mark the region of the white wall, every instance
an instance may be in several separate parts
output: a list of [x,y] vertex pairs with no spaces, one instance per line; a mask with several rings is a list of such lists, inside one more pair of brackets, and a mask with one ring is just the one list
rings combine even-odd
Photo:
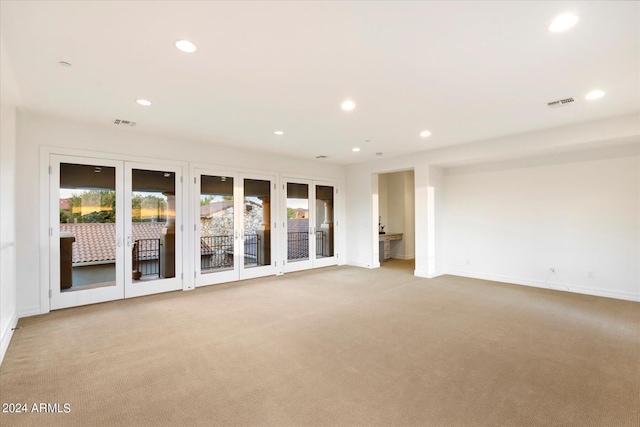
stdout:
[[[396,173],[386,174],[388,184],[387,191],[388,215],[386,229],[387,233],[404,233],[405,225],[405,172],[398,172]],[[398,245],[399,247],[403,245]]]
[[378,216],[380,217],[379,221],[381,225],[385,227],[384,231],[387,232],[389,231],[389,223],[388,200],[388,178],[389,174],[379,174],[378,177],[378,186],[379,202],[378,204],[379,208],[379,212]]
[[13,106],[1,105],[0,110],[0,364],[5,354],[18,319],[17,312],[16,285],[16,270],[15,263],[16,241],[15,230],[16,226],[15,209],[16,203],[15,180],[16,122],[16,110]]
[[[640,172],[640,156],[627,157],[493,171],[450,174],[445,177],[446,264],[447,273],[625,299],[640,300],[640,277],[638,265],[640,254]],[[589,279],[589,272],[595,276]]]
[[433,258],[430,263],[429,275],[433,277],[444,274],[445,270],[445,229],[444,225],[445,221],[444,200],[445,202],[444,169],[430,165],[429,170],[429,186],[433,193],[433,208],[430,220],[433,222],[433,232],[430,240],[433,247],[431,253],[433,254]]
[[[40,191],[41,182],[48,182],[47,164],[41,164],[40,157],[42,147],[56,147],[53,151],[66,149],[83,150],[152,159],[190,162],[194,164],[236,168],[240,171],[257,171],[301,177],[336,181],[339,188],[344,185],[345,167],[320,161],[299,159],[261,153],[243,151],[201,142],[143,134],[143,128],[120,127],[110,124],[97,126],[31,113],[21,113],[18,117],[17,190],[20,195],[20,209],[17,227],[17,239],[20,243],[17,249],[17,265],[20,276],[18,291],[18,307],[20,317],[48,312],[48,295],[41,282],[47,271],[41,271],[40,259],[48,256],[46,245],[41,245],[42,233],[46,233],[47,223],[40,213],[47,204]],[[335,220],[343,224],[345,215],[345,191],[341,190],[335,203]],[[339,263],[343,263],[345,250],[344,227],[337,226],[336,231],[338,245],[336,251],[340,254]],[[190,180],[187,169],[184,174],[186,180]]]
[[402,242],[404,253],[402,254],[404,259],[414,259],[415,255],[415,178],[413,170],[404,172],[404,234]]
[[[373,268],[378,265],[377,225],[378,209],[378,174],[413,169],[415,174],[415,276],[434,277],[447,271],[445,251],[449,244],[448,230],[445,226],[445,201],[446,197],[444,171],[454,170],[483,171],[510,168],[526,168],[538,165],[554,163],[560,165],[573,162],[626,157],[638,152],[640,145],[640,117],[637,113],[614,118],[483,141],[391,158],[381,158],[364,163],[349,165],[347,169],[347,242],[347,262],[352,265]],[[631,280],[639,274],[638,257],[631,263],[636,276],[631,276],[626,280]],[[636,247],[640,245],[640,234],[636,233]],[[636,222],[640,216],[636,213]]]

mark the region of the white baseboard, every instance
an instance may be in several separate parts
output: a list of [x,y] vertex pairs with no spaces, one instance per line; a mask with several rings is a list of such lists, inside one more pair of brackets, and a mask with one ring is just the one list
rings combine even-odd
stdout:
[[[352,262],[348,261],[346,265],[358,267],[371,269],[372,268],[376,268],[376,265],[369,265],[364,263],[356,262]],[[377,265],[378,268],[380,266],[378,262]]]
[[22,308],[24,309],[19,309],[17,313],[18,314],[18,318],[22,318],[27,317],[48,313],[49,311],[43,312],[42,313],[39,306],[31,306],[33,307]]
[[426,271],[418,270],[414,270],[414,276],[424,278],[430,278],[427,272]]
[[613,291],[608,289],[584,287],[567,283],[550,283],[538,280],[506,276],[502,275],[486,274],[477,273],[459,270],[447,270],[445,274],[499,282],[540,288],[568,292],[618,299],[631,301],[640,302],[640,294],[636,294],[628,292]]
[[429,277],[429,278],[433,278],[441,276],[445,274],[445,272],[441,270],[436,270],[436,271],[430,274]]
[[17,326],[18,318],[17,311],[15,311],[10,319],[10,320],[4,330],[0,331],[1,335],[0,340],[0,365],[1,365],[8,348],[14,332],[14,328]]

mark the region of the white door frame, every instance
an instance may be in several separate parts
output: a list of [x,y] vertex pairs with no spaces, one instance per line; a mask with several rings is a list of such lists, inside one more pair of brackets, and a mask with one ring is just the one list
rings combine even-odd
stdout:
[[[49,216],[50,292],[50,301],[51,309],[59,309],[109,301],[124,298],[125,293],[124,289],[125,253],[123,241],[124,207],[125,196],[123,174],[123,162],[106,159],[101,159],[77,156],[60,155],[52,154],[50,158],[49,193]],[[116,250],[115,269],[115,285],[63,292],[60,286],[60,222],[59,194],[60,186],[60,163],[66,163],[110,167],[115,167],[116,219],[115,246]]]
[[[317,244],[314,242],[313,249],[314,247],[313,256],[313,268],[337,265],[338,261],[336,256],[337,250],[336,238],[337,234],[336,214],[337,188],[336,183],[328,181],[313,180],[313,187],[314,219],[314,223],[316,223],[315,215],[317,211],[317,207],[315,206],[317,198],[316,189],[317,185],[331,187],[333,191],[332,221],[334,229],[333,242],[333,255],[329,257],[324,257],[318,258],[315,249]],[[315,241],[316,235],[316,230],[314,225],[313,232]]]
[[[126,194],[124,210],[125,214],[125,245],[126,250],[125,263],[125,298],[141,296],[183,289],[183,254],[182,247],[184,222],[183,213],[184,194],[181,182],[182,172],[182,167],[157,163],[125,162],[125,177],[124,182]],[[175,177],[175,246],[174,250],[175,256],[175,275],[171,278],[161,278],[144,281],[133,282],[132,275],[132,259],[133,239],[131,214],[132,210],[132,197],[133,193],[132,182],[132,173],[133,169],[149,170],[167,172],[173,172]]]
[[[335,222],[336,210],[335,202],[337,201],[337,183],[332,181],[327,181],[304,178],[300,178],[285,176],[282,179],[282,201],[281,205],[283,214],[281,239],[283,243],[283,256],[284,266],[283,270],[285,273],[304,270],[314,268],[337,265],[336,250],[337,252],[336,239],[337,231]],[[287,183],[303,184],[308,185],[309,215],[309,256],[307,260],[293,261],[288,260],[288,234],[286,213],[287,211]],[[316,214],[316,185],[328,186],[333,188],[333,194],[334,206],[332,207],[334,219],[334,255],[330,257],[318,258],[316,254]]]
[[[249,179],[269,181],[270,189],[270,217],[269,221],[271,229],[270,236],[271,262],[267,265],[245,268],[243,257],[241,257],[240,268],[240,279],[247,279],[267,276],[276,274],[277,256],[277,222],[277,202],[278,198],[277,189],[277,180],[275,175],[251,174],[239,174],[237,186],[240,190],[238,201],[239,207],[237,211],[244,213],[244,199],[245,195],[244,188],[244,180]],[[243,240],[244,238],[244,217],[239,218],[239,227]],[[244,244],[242,244],[242,251],[238,250],[238,254],[244,253]]]
[[[270,223],[272,228],[271,237],[271,264],[263,266],[244,268],[244,179],[252,179],[269,181],[271,188],[271,200],[275,202],[277,198],[277,179],[275,175],[231,172],[222,168],[192,168],[192,173],[194,177],[194,188],[192,200],[193,213],[192,217],[194,233],[193,249],[194,265],[195,287],[205,286],[245,279],[267,276],[276,274],[277,256],[277,236],[275,232],[277,213],[277,203],[270,203],[271,213]],[[233,179],[234,217],[233,221],[234,229],[234,268],[216,272],[202,273],[199,259],[201,251],[200,241],[201,237],[200,212],[201,178],[203,175],[210,176],[224,176]]]
[[228,282],[238,280],[239,276],[240,264],[238,257],[234,256],[233,268],[220,271],[215,271],[202,274],[200,265],[201,249],[201,231],[200,214],[201,178],[203,175],[208,176],[224,176],[233,179],[234,214],[233,223],[233,228],[234,254],[237,254],[237,241],[240,236],[238,226],[239,221],[237,213],[238,211],[238,195],[236,189],[239,174],[219,169],[192,168],[192,174],[194,177],[194,188],[192,200],[193,213],[192,218],[194,226],[193,255],[196,259],[193,260],[195,286],[198,287]]
[[[40,188],[41,199],[47,203],[41,214],[41,248],[47,248],[40,252],[41,262],[41,306],[39,312],[43,315],[51,310],[125,298],[141,295],[151,294],[180,289],[188,290],[192,288],[189,280],[184,280],[182,250],[187,233],[176,233],[176,275],[171,284],[164,283],[153,289],[141,289],[126,292],[126,270],[127,250],[124,229],[127,219],[125,201],[128,197],[130,213],[130,197],[127,196],[124,176],[127,164],[136,164],[148,170],[159,169],[176,170],[176,197],[186,194],[182,174],[187,163],[172,161],[160,161],[151,163],[147,160],[132,156],[93,152],[83,150],[48,147],[40,147],[40,163],[43,168],[43,177]],[[122,253],[123,261],[116,264],[116,283],[117,292],[106,287],[63,293],[70,295],[58,298],[60,292],[59,211],[59,166],[61,162],[111,166],[116,166],[116,194],[121,194],[116,200],[116,220],[122,232],[116,234],[116,246]],[[183,218],[187,218],[187,204],[183,202],[181,208],[176,210],[176,230],[184,228]]]

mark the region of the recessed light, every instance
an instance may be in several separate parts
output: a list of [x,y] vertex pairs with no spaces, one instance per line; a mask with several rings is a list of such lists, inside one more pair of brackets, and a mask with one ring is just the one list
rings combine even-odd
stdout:
[[430,136],[431,134],[431,132],[427,130],[425,130],[420,133],[420,137],[425,138]]
[[577,23],[579,18],[575,15],[570,13],[566,13],[556,17],[550,25],[548,29],[552,32],[562,32],[572,27]]
[[278,130],[274,131],[274,134],[277,135],[283,135],[284,133],[284,131]]
[[144,99],[137,99],[136,102],[140,105],[145,106],[149,106],[153,104],[149,101]]
[[58,64],[63,67],[68,68],[72,67],[72,64],[68,63],[70,62],[63,61],[59,61]]
[[180,50],[186,53],[192,53],[196,51],[197,47],[191,42],[187,40],[180,40],[175,43],[176,47]]
[[595,100],[603,97],[605,94],[603,91],[599,90],[594,90],[586,94],[585,99],[590,100]]
[[354,152],[359,152],[360,150],[360,148],[356,147],[351,150]]
[[352,100],[346,100],[341,104],[341,108],[346,111],[350,111],[354,109],[356,105],[355,104]]

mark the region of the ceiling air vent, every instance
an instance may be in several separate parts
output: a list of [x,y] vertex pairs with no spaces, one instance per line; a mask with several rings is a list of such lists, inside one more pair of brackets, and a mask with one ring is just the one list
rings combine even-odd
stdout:
[[565,98],[567,99],[562,99],[554,101],[547,103],[547,105],[551,108],[556,108],[564,106],[570,105],[575,102],[574,98]]
[[114,124],[117,125],[123,125],[136,126],[136,122],[125,120],[119,119],[115,119]]

